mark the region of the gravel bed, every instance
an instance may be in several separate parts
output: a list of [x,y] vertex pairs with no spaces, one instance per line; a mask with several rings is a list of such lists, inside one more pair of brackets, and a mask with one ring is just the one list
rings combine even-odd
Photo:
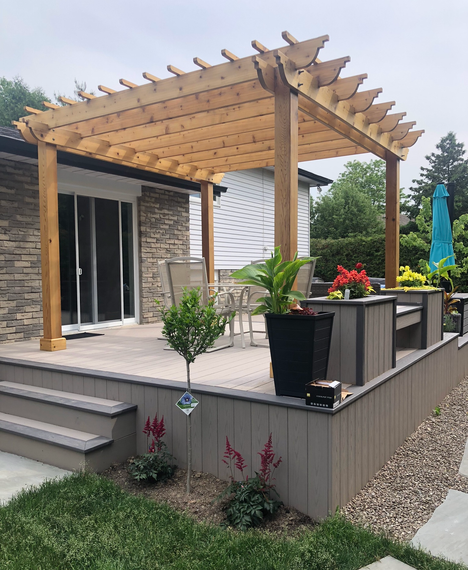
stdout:
[[393,456],[357,496],[341,510],[350,521],[363,523],[377,529],[383,529],[395,538],[409,540],[414,536],[418,529],[430,519],[434,511],[445,499],[449,489],[454,489],[468,493],[468,479],[458,474],[468,435],[468,378],[466,378],[445,398],[440,406],[440,415],[431,414],[421,425],[404,443]]

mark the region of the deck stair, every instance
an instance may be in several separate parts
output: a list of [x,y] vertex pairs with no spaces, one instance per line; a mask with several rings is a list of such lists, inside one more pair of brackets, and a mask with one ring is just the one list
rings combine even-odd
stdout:
[[0,381],[0,450],[23,456],[65,469],[74,470],[86,469],[99,472],[104,470],[113,463],[124,461],[130,456],[136,454],[136,405],[11,382]]
[[396,329],[397,331],[421,322],[422,318],[422,312],[423,308],[422,305],[397,305],[396,310]]

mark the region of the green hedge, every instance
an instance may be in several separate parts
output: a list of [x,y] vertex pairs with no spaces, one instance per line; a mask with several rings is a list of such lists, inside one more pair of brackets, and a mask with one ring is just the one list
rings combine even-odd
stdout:
[[[385,277],[385,235],[377,235],[369,237],[356,237],[333,240],[312,239],[310,252],[311,256],[320,256],[316,266],[315,275],[327,281],[333,281],[337,274],[337,265],[341,265],[350,271],[359,262],[363,263],[368,275],[372,277]],[[400,265],[408,265],[413,269],[417,269],[419,260],[429,256],[423,248],[414,246],[409,247],[400,244]]]

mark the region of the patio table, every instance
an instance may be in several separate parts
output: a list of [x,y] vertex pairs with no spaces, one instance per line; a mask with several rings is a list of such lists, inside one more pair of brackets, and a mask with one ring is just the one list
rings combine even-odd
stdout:
[[245,348],[245,332],[243,326],[243,319],[242,319],[244,304],[244,297],[247,302],[250,295],[250,290],[256,285],[249,285],[238,283],[221,283],[209,284],[208,286],[210,289],[215,288],[222,288],[226,292],[233,294],[239,292],[239,295],[237,305],[237,313],[239,322],[239,326],[240,332],[233,335],[236,336],[240,335],[241,339],[241,344],[242,348]]

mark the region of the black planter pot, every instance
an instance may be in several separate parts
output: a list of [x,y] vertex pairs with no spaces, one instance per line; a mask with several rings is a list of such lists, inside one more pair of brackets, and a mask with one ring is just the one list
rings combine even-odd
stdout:
[[305,385],[312,380],[321,379],[326,379],[334,314],[333,312],[323,312],[313,316],[265,314],[268,332],[276,395],[305,398]]

